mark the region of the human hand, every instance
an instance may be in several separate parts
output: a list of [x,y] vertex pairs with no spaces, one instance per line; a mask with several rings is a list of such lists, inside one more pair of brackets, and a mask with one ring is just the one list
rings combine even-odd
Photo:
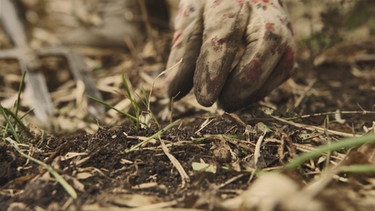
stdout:
[[[293,70],[295,58],[295,47],[292,30],[282,0],[181,0],[175,22],[175,30],[172,47],[167,68],[176,67],[178,70],[166,77],[169,84],[168,94],[170,98],[177,100],[185,96],[194,85],[194,90],[197,100],[201,105],[210,106],[217,100],[220,107],[227,111],[233,111],[258,101],[291,76]],[[181,63],[176,63],[182,59]]]

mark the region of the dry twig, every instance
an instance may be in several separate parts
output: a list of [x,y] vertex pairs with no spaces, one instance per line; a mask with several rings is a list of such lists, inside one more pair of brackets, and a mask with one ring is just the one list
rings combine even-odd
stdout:
[[181,188],[182,188],[186,187],[186,183],[190,181],[190,179],[186,172],[178,160],[172,155],[162,139],[159,139],[162,147],[163,151],[169,159],[173,165],[178,171],[181,177],[182,182],[181,183]]

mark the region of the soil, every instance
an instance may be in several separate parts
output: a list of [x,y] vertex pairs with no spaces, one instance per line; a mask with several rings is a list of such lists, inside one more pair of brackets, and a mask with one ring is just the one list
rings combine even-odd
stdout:
[[[19,129],[20,142],[18,146],[22,152],[51,166],[74,188],[78,195],[75,200],[46,168],[21,155],[11,143],[4,138],[0,144],[0,210],[118,210],[136,208],[140,210],[159,209],[198,209],[229,210],[249,208],[243,194],[250,190],[263,172],[280,172],[299,187],[289,198],[280,199],[275,206],[281,209],[291,206],[299,207],[291,201],[298,195],[309,197],[310,204],[304,208],[316,208],[316,203],[324,210],[369,210],[375,207],[374,198],[375,184],[373,174],[335,174],[313,197],[304,192],[324,171],[348,159],[352,163],[373,163],[369,155],[374,151],[365,153],[356,149],[350,150],[359,154],[359,159],[345,150],[334,152],[328,158],[324,154],[295,169],[284,170],[284,165],[303,152],[310,151],[315,147],[347,137],[374,132],[375,109],[375,60],[357,61],[353,63],[337,60],[331,55],[330,60],[319,65],[314,65],[300,57],[298,70],[294,76],[262,101],[238,112],[229,114],[215,108],[198,107],[192,95],[174,104],[173,120],[181,120],[168,130],[160,130],[170,124],[169,119],[160,116],[169,109],[162,96],[160,85],[156,84],[151,100],[151,108],[160,125],[150,120],[147,127],[140,128],[124,116],[117,113],[111,115],[109,108],[104,116],[94,118],[88,114],[82,115],[75,108],[75,99],[62,100],[54,104],[59,110],[54,127],[47,128],[47,135],[34,123],[32,114],[25,120],[32,134],[28,135],[24,130]],[[153,53],[145,55],[143,50],[136,59],[131,53],[83,53],[93,62],[100,62],[102,69],[93,73],[96,81],[112,78],[109,86],[117,88],[120,92],[101,91],[106,102],[114,106],[125,100],[121,75],[125,71],[136,93],[142,87],[152,90],[140,73],[154,74],[163,68],[164,61],[159,61]],[[67,90],[66,94],[75,91],[75,86],[65,86],[73,81],[69,75],[59,78],[65,82],[49,83],[50,90]],[[44,65],[53,71],[68,72],[63,59],[44,58]],[[7,87],[13,88],[13,93],[17,93],[17,86],[2,74],[2,93],[6,93]],[[14,69],[17,76],[17,65],[8,61],[0,61],[3,68]],[[134,150],[128,150],[146,139],[147,143]],[[261,210],[261,204],[254,203],[251,208]],[[27,105],[22,104],[21,112],[27,112]],[[16,138],[9,132],[2,137]],[[142,107],[145,115],[151,112]],[[123,109],[133,113],[129,106]],[[160,136],[151,137],[160,131]],[[198,164],[205,166],[199,170]],[[356,52],[362,49],[350,49]],[[270,190],[275,187],[263,187]]]

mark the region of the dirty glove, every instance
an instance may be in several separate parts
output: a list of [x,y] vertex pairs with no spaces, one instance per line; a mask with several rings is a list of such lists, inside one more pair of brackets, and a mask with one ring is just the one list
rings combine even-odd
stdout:
[[171,51],[167,66],[173,74],[166,77],[169,84],[168,94],[170,98],[177,100],[186,95],[194,85],[194,90],[197,100],[201,105],[211,106],[216,100],[225,111],[233,111],[260,100],[280,84],[290,77],[293,71],[295,46],[290,25],[282,0],[181,0],[175,22],[175,32]]

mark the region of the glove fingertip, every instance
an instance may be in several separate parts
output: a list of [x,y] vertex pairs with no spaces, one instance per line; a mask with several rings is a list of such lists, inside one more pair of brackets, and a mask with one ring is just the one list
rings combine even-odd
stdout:
[[194,93],[199,104],[208,107],[214,104],[217,99],[220,92],[225,81],[226,75],[223,71],[217,70],[222,74],[212,74],[212,71],[209,69],[212,68],[212,64],[210,64],[208,59],[209,53],[204,50],[198,58],[194,78]]
[[193,84],[193,79],[192,81],[193,76],[191,75],[185,75],[191,73],[192,72],[186,72],[183,77],[182,75],[179,76],[174,78],[170,83],[168,89],[168,94],[169,98],[175,100],[179,100],[188,94],[192,88]]
[[182,61],[180,68],[176,71],[178,71],[170,83],[168,89],[168,97],[174,100],[179,100],[189,93],[193,86],[194,69],[195,65],[190,63],[186,61]]

